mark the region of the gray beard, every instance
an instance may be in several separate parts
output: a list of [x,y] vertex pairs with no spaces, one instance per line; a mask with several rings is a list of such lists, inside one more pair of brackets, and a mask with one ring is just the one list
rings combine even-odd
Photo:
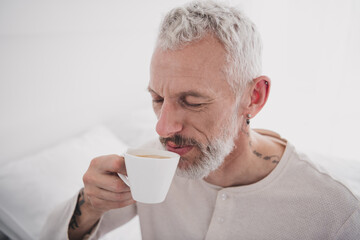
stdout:
[[[215,140],[213,144],[209,145],[205,151],[201,150],[201,156],[197,157],[193,163],[193,164],[189,166],[184,169],[177,168],[176,172],[177,176],[184,177],[192,179],[201,179],[208,176],[212,172],[216,170],[224,163],[225,157],[229,155],[233,149],[234,145],[234,139],[229,139],[225,142],[219,140]],[[185,159],[181,158],[180,162],[181,161],[188,161]]]
[[[201,153],[200,156],[196,157],[192,164],[183,169],[177,168],[176,172],[177,176],[184,177],[192,179],[201,179],[206,177],[212,172],[216,170],[223,164],[226,157],[231,153],[234,148],[235,144],[235,140],[237,136],[238,131],[237,118],[234,114],[229,120],[227,124],[223,127],[222,132],[219,138],[212,141],[207,145],[202,144],[198,147]],[[187,158],[181,158],[180,161],[187,161]]]

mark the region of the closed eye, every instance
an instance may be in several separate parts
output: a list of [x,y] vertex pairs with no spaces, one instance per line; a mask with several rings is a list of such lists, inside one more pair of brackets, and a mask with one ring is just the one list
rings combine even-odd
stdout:
[[203,105],[199,103],[200,104],[195,104],[184,102],[184,105],[191,107],[199,107]]
[[163,99],[153,99],[152,102],[155,103],[161,103],[165,100]]
[[186,100],[186,96],[182,96],[180,99],[180,105],[187,107],[194,108],[198,108],[202,106],[204,104],[200,103],[193,103],[189,102]]

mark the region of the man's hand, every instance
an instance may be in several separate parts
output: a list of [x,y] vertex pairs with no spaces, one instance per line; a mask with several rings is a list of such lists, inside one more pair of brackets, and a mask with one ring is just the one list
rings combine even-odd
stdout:
[[80,192],[77,205],[70,223],[68,233],[70,239],[82,239],[84,235],[90,232],[102,215],[107,211],[112,209],[121,208],[132,204],[135,202],[132,198],[129,187],[120,179],[117,173],[126,174],[124,159],[123,157],[116,155],[109,155],[98,157],[92,160],[88,169],[83,177],[84,189]]
[[126,175],[125,163],[123,157],[116,155],[109,155],[96,158],[92,160],[89,168],[83,177],[84,186],[84,192],[85,204],[88,204],[89,208],[101,214],[109,210],[124,207],[134,203],[130,192],[130,188],[121,180],[117,174],[118,172]]

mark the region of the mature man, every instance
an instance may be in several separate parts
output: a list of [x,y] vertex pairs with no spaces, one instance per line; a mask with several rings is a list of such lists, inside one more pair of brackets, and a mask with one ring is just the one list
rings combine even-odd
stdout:
[[162,146],[181,155],[177,173],[166,200],[159,204],[143,204],[134,202],[130,190],[115,173],[126,173],[123,157],[115,155],[101,156],[93,160],[83,178],[84,186],[80,193],[59,209],[50,217],[43,237],[79,239],[96,239],[107,232],[125,223],[138,213],[140,221],[143,239],[360,239],[360,202],[347,188],[316,168],[306,157],[298,154],[292,145],[275,133],[263,130],[251,130],[250,120],[262,109],[268,98],[271,82],[269,78],[261,75],[261,41],[254,24],[238,10],[219,3],[207,1],[190,2],[184,7],[176,8],[169,12],[162,23],[151,65],[150,80],[148,88],[153,100],[153,107],[158,119],[156,129]]

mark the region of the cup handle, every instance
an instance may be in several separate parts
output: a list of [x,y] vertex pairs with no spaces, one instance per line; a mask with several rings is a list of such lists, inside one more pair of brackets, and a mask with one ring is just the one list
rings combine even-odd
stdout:
[[130,183],[127,176],[123,175],[124,174],[117,173],[118,175],[126,185],[130,187]]

